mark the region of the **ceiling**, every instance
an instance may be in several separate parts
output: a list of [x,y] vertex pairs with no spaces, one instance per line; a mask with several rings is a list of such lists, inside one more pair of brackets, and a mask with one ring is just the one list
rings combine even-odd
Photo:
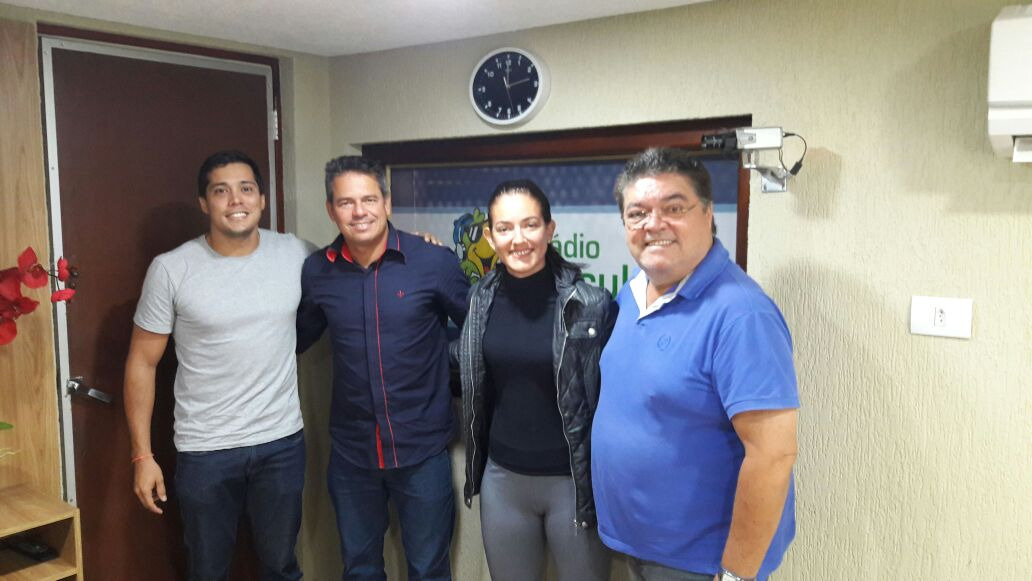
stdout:
[[290,0],[2,0],[8,4],[157,29],[326,56],[353,54],[481,36],[536,27],[665,8],[711,0]]

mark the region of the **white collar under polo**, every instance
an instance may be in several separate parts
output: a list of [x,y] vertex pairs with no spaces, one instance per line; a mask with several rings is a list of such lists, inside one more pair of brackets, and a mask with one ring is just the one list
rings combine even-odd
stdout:
[[638,320],[648,315],[657,311],[675,298],[687,282],[691,275],[684,277],[675,287],[659,297],[650,305],[646,307],[646,303],[648,279],[644,271],[640,269],[638,273],[629,283],[632,294],[639,310]]

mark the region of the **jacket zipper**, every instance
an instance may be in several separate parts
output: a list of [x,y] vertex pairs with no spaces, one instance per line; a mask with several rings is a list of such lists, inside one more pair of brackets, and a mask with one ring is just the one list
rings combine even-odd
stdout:
[[559,362],[556,368],[556,383],[557,405],[563,430],[563,434],[566,441],[567,445],[571,475],[571,481],[573,484],[574,508],[574,516],[573,523],[576,531],[582,527],[577,519],[578,495],[572,455],[572,447],[568,437],[565,420],[559,399],[560,397],[560,378],[567,340],[568,334],[566,326],[565,313],[566,308],[571,299],[576,295],[576,286],[573,290],[563,303],[560,313],[560,320],[562,323],[562,344],[560,350]]
[[[476,477],[474,473],[476,469],[476,462],[475,458],[476,450],[476,435],[473,431],[475,422],[475,413],[476,407],[474,404],[476,384],[475,379],[475,373],[473,369],[472,340],[475,331],[480,332],[471,328],[471,332],[466,336],[466,347],[468,355],[468,361],[470,389],[470,424],[469,428],[471,449],[470,454],[469,474],[467,476],[470,482],[470,487],[475,487]],[[479,306],[479,292],[473,295],[473,300],[469,313],[476,313]],[[472,489],[466,496],[465,500],[468,507],[472,505]]]

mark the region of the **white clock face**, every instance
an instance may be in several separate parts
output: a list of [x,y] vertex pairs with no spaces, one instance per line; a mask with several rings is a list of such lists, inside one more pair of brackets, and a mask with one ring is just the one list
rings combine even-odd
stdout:
[[512,125],[526,121],[540,110],[548,94],[548,75],[540,60],[522,49],[503,48],[493,51],[484,57],[473,71],[470,84],[470,97],[474,110],[483,120],[496,125]]

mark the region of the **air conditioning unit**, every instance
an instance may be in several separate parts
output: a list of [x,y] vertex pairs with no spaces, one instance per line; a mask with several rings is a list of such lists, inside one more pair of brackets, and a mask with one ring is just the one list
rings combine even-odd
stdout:
[[1028,5],[1004,7],[992,24],[990,48],[988,96],[988,133],[993,148],[997,155],[1010,158],[1015,162],[1032,163],[1032,4]]

